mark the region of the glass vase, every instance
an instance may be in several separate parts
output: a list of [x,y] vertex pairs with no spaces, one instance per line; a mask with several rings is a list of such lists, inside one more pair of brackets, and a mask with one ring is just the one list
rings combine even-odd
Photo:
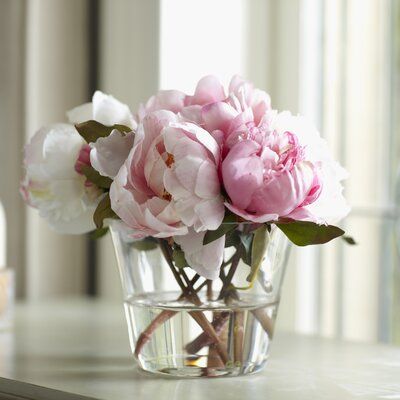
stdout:
[[[224,261],[221,274],[226,278],[232,275],[229,285],[225,285],[221,279],[210,281],[198,276],[191,268],[176,268],[173,257],[169,258],[160,242],[168,244],[167,240],[138,242],[130,238],[115,223],[111,229],[123,289],[124,303],[131,349],[140,367],[149,372],[180,377],[202,377],[235,376],[253,373],[262,369],[268,359],[280,298],[281,288],[288,256],[289,242],[279,229],[272,226],[253,285],[246,280],[251,270],[244,257],[239,260],[233,275],[231,271],[235,248],[225,247]],[[181,277],[185,287],[190,287],[191,291],[184,291],[178,281]]]

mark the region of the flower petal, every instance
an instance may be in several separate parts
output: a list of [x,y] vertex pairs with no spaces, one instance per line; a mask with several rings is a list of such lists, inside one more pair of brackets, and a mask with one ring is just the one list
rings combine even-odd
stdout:
[[203,245],[203,240],[206,232],[202,232],[196,233],[193,229],[189,229],[188,235],[174,237],[175,242],[180,245],[185,254],[185,257],[188,262],[190,267],[194,269],[198,274],[208,279],[214,280],[218,278],[221,265],[223,261],[224,248],[225,244],[225,235],[206,245]]
[[93,96],[92,102],[93,104],[93,119],[105,125],[110,126],[116,124],[120,124],[128,126],[133,129],[136,129],[137,124],[129,108],[126,104],[122,103],[110,95],[105,94],[100,91],[96,91]]
[[202,78],[198,83],[193,96],[188,98],[189,105],[197,104],[202,105],[215,102],[224,100],[226,98],[223,86],[219,80],[214,76],[210,75]]
[[91,143],[90,161],[92,166],[102,175],[114,178],[117,174],[120,168],[127,158],[134,142],[134,133],[129,133],[123,136],[118,130],[113,130],[108,137],[100,138],[94,143]]

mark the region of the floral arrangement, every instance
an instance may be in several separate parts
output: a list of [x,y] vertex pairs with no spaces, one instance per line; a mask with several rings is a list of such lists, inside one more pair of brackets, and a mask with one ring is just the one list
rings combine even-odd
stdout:
[[228,234],[246,220],[252,224],[251,231],[275,223],[296,245],[322,244],[345,233],[334,225],[350,211],[342,194],[342,181],[348,173],[331,157],[326,143],[307,119],[271,109],[270,95],[237,76],[232,78],[227,93],[216,77],[206,76],[199,81],[193,96],[174,90],[161,91],[139,107],[135,115],[125,104],[97,90],[92,101],[67,112],[70,124],[57,124],[39,129],[25,149],[26,174],[21,186],[21,192],[26,202],[37,209],[53,228],[61,233],[80,234],[97,229],[97,236],[105,232],[104,219],[118,219],[133,238],[167,238],[181,258],[200,275],[210,279],[218,278]]
[[[67,112],[69,123],[56,124],[40,129],[25,147],[25,176],[21,186],[21,192],[26,202],[37,209],[50,226],[61,233],[76,234],[92,232],[97,238],[106,232],[110,221],[140,249],[151,249],[159,245],[185,299],[198,305],[200,301],[197,293],[213,280],[221,279],[220,299],[238,298],[238,290],[251,287],[257,276],[272,227],[277,227],[295,244],[301,246],[325,243],[340,236],[352,245],[355,241],[334,225],[350,211],[342,194],[342,182],[348,174],[331,156],[326,143],[317,131],[305,118],[272,109],[269,95],[238,76],[233,77],[227,92],[216,77],[206,76],[199,81],[193,95],[174,90],[161,91],[140,106],[136,113],[113,97],[97,91],[90,102]],[[193,352],[215,339],[217,351],[225,364],[229,358],[219,342],[218,331],[227,320],[218,315],[211,325],[200,311],[190,314],[206,333],[187,345]],[[156,328],[175,314],[164,310],[139,337],[135,352],[137,356]],[[249,266],[248,287],[233,287],[232,280],[240,259]],[[269,316],[255,309],[254,315],[269,335],[271,330]],[[233,257],[224,260],[224,248],[234,247]],[[196,274],[190,279],[185,271],[187,266]],[[205,281],[195,290],[194,285],[201,276]]]

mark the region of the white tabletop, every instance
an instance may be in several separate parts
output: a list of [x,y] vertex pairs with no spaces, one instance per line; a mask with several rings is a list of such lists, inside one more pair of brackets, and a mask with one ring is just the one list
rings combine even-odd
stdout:
[[[270,362],[262,373],[245,377],[210,379],[188,379],[182,380],[159,378],[138,370],[130,353],[122,306],[86,300],[71,300],[18,306],[14,331],[0,332],[0,377],[26,382],[50,388],[100,399],[124,400],[159,399],[173,400],[178,399],[202,400],[225,399],[286,399],[332,399],[336,400],[355,399],[400,399],[400,348],[381,345],[356,344],[282,333],[277,329]],[[9,387],[18,389],[18,384],[0,379],[0,393],[6,393]],[[74,398],[50,392],[34,398],[51,399]],[[31,391],[30,386],[19,385],[24,396]]]

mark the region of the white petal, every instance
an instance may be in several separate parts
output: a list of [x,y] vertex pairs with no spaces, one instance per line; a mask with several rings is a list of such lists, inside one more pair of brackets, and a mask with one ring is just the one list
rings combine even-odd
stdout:
[[175,236],[174,239],[176,243],[180,245],[185,254],[185,257],[188,262],[190,267],[194,269],[198,274],[208,279],[214,280],[219,277],[220,268],[223,260],[225,241],[225,236],[222,237],[204,246],[203,243],[205,232],[196,233],[193,229],[189,229],[188,235],[182,236]]
[[114,178],[117,174],[122,165],[126,160],[133,145],[134,137],[134,133],[129,133],[123,136],[118,130],[113,130],[108,137],[100,138],[94,143],[91,143],[91,147],[90,158],[91,164],[101,175],[111,177],[109,178]]
[[51,126],[43,143],[43,161],[42,168],[45,170],[47,175],[53,179],[70,179],[76,176],[74,166],[81,148],[85,143],[82,137],[80,136],[72,125],[64,124],[56,124]]
[[66,112],[68,120],[71,124],[76,124],[84,122],[93,119],[93,107],[91,101],[90,103],[85,103]]
[[93,119],[103,124],[108,126],[116,124],[120,124],[128,126],[133,129],[135,129],[137,125],[129,108],[126,104],[122,103],[110,95],[105,94],[100,91],[96,91],[93,96]]

